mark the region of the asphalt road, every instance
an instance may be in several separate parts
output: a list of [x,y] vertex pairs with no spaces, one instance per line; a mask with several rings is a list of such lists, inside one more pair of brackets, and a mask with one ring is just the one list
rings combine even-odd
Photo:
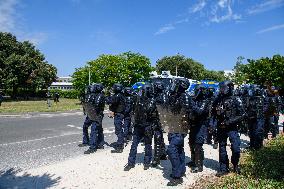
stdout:
[[[34,168],[71,158],[83,155],[83,152],[89,148],[87,147],[78,148],[78,144],[82,142],[82,127],[85,116],[80,112],[74,112],[72,113],[63,113],[28,115],[5,117],[0,117],[0,170],[6,170],[10,168],[27,169]],[[103,124],[105,136],[105,141],[109,144],[115,141],[116,137],[114,131],[113,119],[108,118],[106,114],[103,120]],[[105,150],[109,147],[105,144]]]

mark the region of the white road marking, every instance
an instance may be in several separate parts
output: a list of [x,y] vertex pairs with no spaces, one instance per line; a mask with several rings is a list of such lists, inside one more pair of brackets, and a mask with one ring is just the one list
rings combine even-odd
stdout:
[[32,152],[41,151],[53,148],[64,146],[73,144],[77,143],[81,143],[83,141],[74,141],[76,142],[72,142],[65,144],[56,145],[51,147],[50,145],[50,147],[40,148],[38,149],[25,151],[24,153],[28,153]]
[[76,128],[81,130],[83,128],[81,127],[76,127]]
[[71,127],[72,128],[76,126],[68,124],[67,127]]
[[56,136],[46,137],[41,138],[37,139],[28,140],[24,141],[14,142],[2,144],[0,144],[0,146],[5,146],[9,145],[18,144],[24,143],[37,141],[49,139],[53,138],[64,137],[62,136],[77,135],[82,133],[75,133],[73,134],[65,134]]

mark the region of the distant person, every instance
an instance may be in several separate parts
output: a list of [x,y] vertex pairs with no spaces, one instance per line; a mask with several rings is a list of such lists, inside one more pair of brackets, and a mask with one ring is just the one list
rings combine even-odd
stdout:
[[55,92],[54,95],[54,101],[55,103],[59,102],[59,98],[60,96],[58,92]]
[[4,100],[4,98],[2,92],[0,92],[0,107],[1,105]]
[[47,103],[48,107],[51,107],[51,99],[52,97],[49,91],[48,91],[46,95],[47,99]]

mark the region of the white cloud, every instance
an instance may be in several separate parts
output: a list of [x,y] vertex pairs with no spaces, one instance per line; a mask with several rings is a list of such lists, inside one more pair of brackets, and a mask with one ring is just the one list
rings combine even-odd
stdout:
[[211,14],[210,19],[209,17],[210,22],[216,23],[220,23],[226,21],[235,20],[239,20],[243,17],[239,14],[236,14],[233,12],[232,5],[233,4],[231,0],[219,0],[217,4],[213,5],[213,6],[211,10]]
[[201,11],[206,5],[206,1],[204,0],[199,0],[199,2],[189,9],[190,14],[191,13],[195,13]]
[[0,31],[9,32],[15,29],[15,25],[16,25],[15,21],[16,11],[16,7],[18,3],[18,1],[16,0],[1,0],[0,3]]
[[252,7],[247,11],[249,15],[250,14],[256,14],[267,11],[275,9],[280,7],[284,5],[284,0],[267,0],[262,3],[256,5]]
[[272,31],[277,30],[284,28],[284,24],[280,24],[282,25],[275,25],[268,28],[263,29],[257,32],[257,34],[260,34]]
[[186,19],[182,19],[175,22],[175,24],[180,24],[185,23],[189,21],[189,18],[184,18]]
[[174,30],[175,28],[172,24],[168,24],[162,27],[156,32],[155,31],[154,35],[158,35],[166,33],[171,30]]
[[219,0],[218,3],[218,5],[222,8],[223,8],[227,5],[225,4],[228,4],[228,0]]
[[41,32],[27,32],[23,26],[25,25],[21,22],[21,14],[20,16],[18,12],[17,14],[17,10],[21,5],[21,1],[19,0],[0,0],[0,31],[13,33],[20,40],[27,40],[31,42],[36,45],[38,45],[46,40],[48,36],[47,33]]

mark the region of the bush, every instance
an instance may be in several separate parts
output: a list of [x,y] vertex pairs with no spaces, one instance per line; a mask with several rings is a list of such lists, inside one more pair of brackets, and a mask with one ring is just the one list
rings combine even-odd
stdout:
[[278,136],[276,139],[272,140],[264,147],[258,151],[253,151],[249,152],[247,156],[244,157],[244,164],[242,169],[245,176],[258,178],[261,179],[271,179],[279,181],[284,181],[284,136]]
[[212,189],[231,188],[245,189],[249,188],[254,189],[254,188],[265,189],[273,188],[274,189],[284,189],[284,136],[282,135],[272,140],[268,143],[261,149],[257,151],[251,151],[246,153],[242,155],[241,162],[241,174],[239,175],[231,174],[220,178],[212,177],[206,180],[199,180],[193,188],[208,188]]
[[54,95],[54,93],[58,92],[60,96],[60,98],[64,98],[75,99],[79,98],[79,91],[75,90],[65,90],[67,91],[63,90],[51,90],[49,91],[53,94],[51,95]]

